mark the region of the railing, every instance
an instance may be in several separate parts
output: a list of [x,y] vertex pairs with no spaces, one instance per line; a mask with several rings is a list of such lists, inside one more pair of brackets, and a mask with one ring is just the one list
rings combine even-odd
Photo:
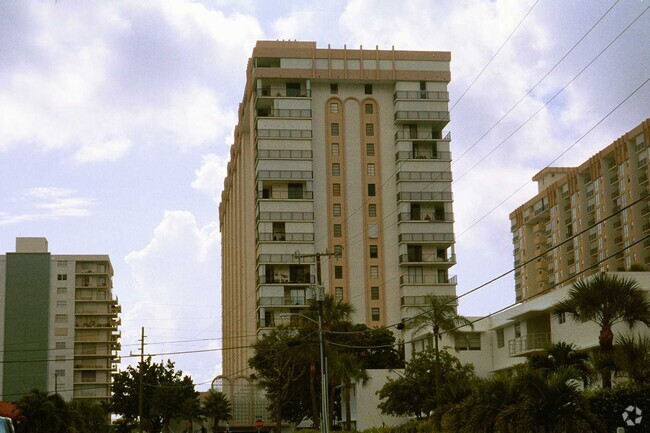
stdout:
[[286,87],[278,87],[272,86],[270,87],[263,87],[260,91],[256,92],[258,97],[310,97],[311,93],[310,89],[286,89]]
[[457,284],[457,276],[453,276],[446,279],[443,279],[436,275],[401,275],[400,278],[400,284],[404,285],[405,284]]
[[301,179],[306,180],[312,179],[313,175],[313,171],[285,170],[259,170],[257,174],[258,179]]
[[394,117],[394,121],[405,120],[420,120],[443,121],[450,121],[449,111],[396,111]]
[[259,212],[258,216],[258,220],[284,221],[307,220],[314,220],[314,212]]
[[454,253],[448,257],[439,257],[436,255],[428,255],[424,254],[419,256],[417,256],[406,254],[401,254],[399,257],[400,264],[411,263],[456,263],[456,257]]
[[307,305],[308,299],[305,297],[298,298],[300,297],[281,296],[283,297],[277,296],[279,297],[262,297],[258,298],[257,303],[258,307],[262,306],[266,307],[271,306],[297,306]]
[[312,150],[284,150],[262,149],[258,149],[257,152],[257,158],[260,159],[308,159],[312,158]]
[[397,195],[397,200],[400,201],[451,201],[453,198],[452,192],[421,192],[423,191],[415,192],[410,192],[399,192]]
[[281,129],[257,129],[257,138],[276,138],[291,139],[289,138],[298,139],[312,138],[312,130]]
[[311,118],[312,112],[310,109],[271,109],[267,110],[263,109],[257,109],[257,117],[279,117],[302,118]]
[[425,99],[432,100],[449,101],[449,92],[443,91],[432,91],[420,90],[418,91],[396,91],[394,95],[394,100],[401,99]]
[[443,160],[447,161],[451,160],[451,152],[447,151],[435,151],[402,151],[396,152],[396,160]]
[[535,350],[540,350],[548,347],[551,343],[551,337],[550,333],[535,333],[513,339],[508,341],[509,356],[517,356]]
[[437,222],[453,222],[453,213],[448,212],[444,213],[429,212],[425,211],[421,211],[419,215],[415,215],[410,212],[403,212],[398,214],[398,221],[414,221]]
[[454,233],[404,233],[399,235],[399,242],[442,242],[446,243],[450,242],[454,242]]
[[297,242],[306,241],[314,241],[314,233],[281,233],[283,234],[275,233],[258,233],[258,241],[277,241],[281,242],[285,241],[289,242],[293,241]]
[[449,171],[445,172],[425,171],[407,172],[409,171],[402,171],[397,173],[397,180],[408,181],[452,181],[452,173]]
[[442,139],[440,136],[441,132],[425,131],[426,130],[418,131],[404,130],[400,130],[395,132],[395,140],[401,140],[405,139],[410,140],[426,140],[443,141],[447,141],[451,140],[451,134],[449,131]]
[[257,199],[264,200],[313,200],[313,191],[274,191],[272,190],[269,196],[265,198],[263,191],[258,190],[256,196]]
[[258,284],[315,284],[315,277],[309,274],[303,275],[302,277],[298,277],[294,276],[293,279],[290,274],[276,273],[273,275],[258,275]]
[[299,258],[292,254],[260,254],[258,257],[258,263],[297,263],[295,264],[304,263],[313,263],[315,258],[311,257],[305,257]]

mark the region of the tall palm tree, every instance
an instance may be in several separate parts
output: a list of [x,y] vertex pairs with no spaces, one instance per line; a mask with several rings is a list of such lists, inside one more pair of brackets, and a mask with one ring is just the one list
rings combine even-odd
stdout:
[[370,379],[368,372],[363,366],[362,360],[353,352],[342,350],[336,350],[329,352],[333,355],[330,361],[331,382],[336,386],[340,384],[343,386],[343,397],[345,413],[345,425],[344,429],[351,432],[351,409],[350,396],[353,382],[359,383],[364,387]]
[[213,423],[212,429],[214,433],[218,432],[219,425],[219,421],[222,420],[226,421],[232,417],[232,407],[230,402],[224,393],[217,391],[211,389],[203,402],[203,411],[204,415],[212,419]]
[[413,328],[415,333],[423,330],[427,331],[431,330],[434,338],[434,346],[436,358],[435,370],[436,396],[437,401],[439,401],[440,387],[441,380],[440,375],[440,354],[439,343],[444,333],[452,333],[462,327],[467,326],[473,329],[473,323],[468,319],[458,314],[456,308],[456,297],[447,295],[443,296],[429,294],[425,296],[423,305],[411,308],[418,313],[407,321],[407,325]]
[[540,368],[555,371],[564,367],[572,367],[578,372],[583,382],[583,386],[587,388],[593,376],[593,367],[590,361],[590,357],[588,353],[583,351],[578,351],[576,347],[573,343],[567,343],[563,341],[559,341],[543,351],[534,353],[528,356],[527,364],[534,369]]
[[573,319],[584,322],[592,321],[600,326],[599,341],[600,352],[599,361],[603,388],[611,388],[611,365],[614,342],[613,325],[620,323],[626,323],[631,329],[638,321],[650,326],[650,302],[646,293],[635,280],[604,273],[600,273],[590,278],[576,281],[568,294],[568,298],[556,304],[553,309],[556,318],[568,312]]

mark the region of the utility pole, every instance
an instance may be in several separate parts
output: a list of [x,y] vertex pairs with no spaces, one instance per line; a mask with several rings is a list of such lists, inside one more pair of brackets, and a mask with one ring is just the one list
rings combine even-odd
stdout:
[[324,296],[324,286],[322,286],[321,271],[321,257],[324,256],[328,257],[336,254],[327,250],[323,253],[307,254],[294,253],[294,257],[299,259],[312,257],[316,257],[316,279],[317,283],[315,292],[318,305],[318,314],[319,342],[320,355],[321,375],[321,433],[329,433],[329,417],[328,394],[328,385],[326,361],[324,354],[324,342],[322,317]]
[[141,356],[139,372],[139,398],[138,402],[139,424],[139,432],[143,433],[143,426],[142,422],[143,414],[143,393],[144,355],[144,344],[145,335],[144,326],[141,329],[141,337],[140,341],[141,345],[140,349],[141,353]]

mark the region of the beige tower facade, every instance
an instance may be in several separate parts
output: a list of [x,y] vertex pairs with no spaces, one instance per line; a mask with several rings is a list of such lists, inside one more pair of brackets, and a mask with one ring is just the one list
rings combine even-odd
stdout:
[[568,284],[576,278],[602,271],[617,272],[650,266],[650,200],[648,182],[649,171],[648,162],[650,143],[650,118],[646,120],[577,167],[565,168],[547,167],[532,178],[538,182],[539,193],[510,214],[514,251],[516,301],[526,300],[561,285]]
[[[456,280],[448,272],[455,262],[451,181],[450,135],[443,131],[449,119],[447,86],[450,80],[450,52],[317,48],[314,42],[259,41],[247,67],[247,80],[219,209],[222,238],[223,374],[228,379],[248,376],[247,361],[251,354],[250,345],[261,335],[287,320],[280,317],[283,313],[298,313],[307,307],[319,279],[326,292],[355,305],[355,321],[372,327],[396,323],[410,315],[408,308],[422,303],[425,294],[455,294]],[[335,253],[321,258],[319,266],[310,254]]]

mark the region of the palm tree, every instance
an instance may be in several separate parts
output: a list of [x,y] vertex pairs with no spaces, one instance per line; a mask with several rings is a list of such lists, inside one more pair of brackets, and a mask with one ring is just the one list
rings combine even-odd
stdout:
[[343,396],[345,412],[345,425],[344,429],[351,432],[351,409],[350,396],[353,382],[359,383],[364,387],[370,379],[367,371],[363,366],[362,360],[353,352],[341,350],[331,351],[332,357],[330,360],[330,370],[334,385],[343,384]]
[[583,386],[587,388],[591,380],[593,374],[593,370],[588,352],[578,351],[574,344],[561,341],[554,344],[541,352],[536,352],[528,356],[527,364],[534,369],[546,369],[554,371],[564,367],[572,367],[578,372],[583,382]]
[[20,398],[16,404],[19,409],[26,420],[26,431],[33,433],[61,433],[68,432],[72,424],[72,414],[68,406],[61,396],[57,394],[48,394],[47,392],[34,389],[28,394]]
[[452,333],[461,327],[468,326],[473,329],[473,323],[466,318],[458,314],[456,310],[456,297],[452,296],[439,296],[431,294],[427,294],[424,299],[424,303],[421,306],[411,307],[418,312],[413,318],[407,320],[407,324],[413,328],[415,333],[423,330],[427,331],[431,329],[434,339],[434,345],[436,358],[435,369],[436,401],[440,401],[440,357],[439,342],[443,333]]
[[650,383],[650,337],[639,335],[637,340],[634,336],[622,335],[617,337],[614,351],[613,362],[615,373],[624,375],[629,379],[637,383]]
[[559,317],[563,314],[568,313],[576,320],[584,322],[591,321],[600,326],[599,343],[600,350],[599,361],[603,388],[611,388],[611,362],[614,343],[614,336],[612,328],[615,324],[626,323],[631,329],[636,323],[641,322],[650,325],[650,301],[645,292],[635,280],[604,273],[599,273],[591,278],[578,280],[573,285],[568,294],[568,298],[554,305],[554,316]]
[[224,420],[226,421],[232,417],[232,407],[230,402],[224,393],[217,391],[211,389],[203,402],[203,411],[206,416],[212,418],[213,423],[212,429],[214,433],[218,432],[219,421]]

